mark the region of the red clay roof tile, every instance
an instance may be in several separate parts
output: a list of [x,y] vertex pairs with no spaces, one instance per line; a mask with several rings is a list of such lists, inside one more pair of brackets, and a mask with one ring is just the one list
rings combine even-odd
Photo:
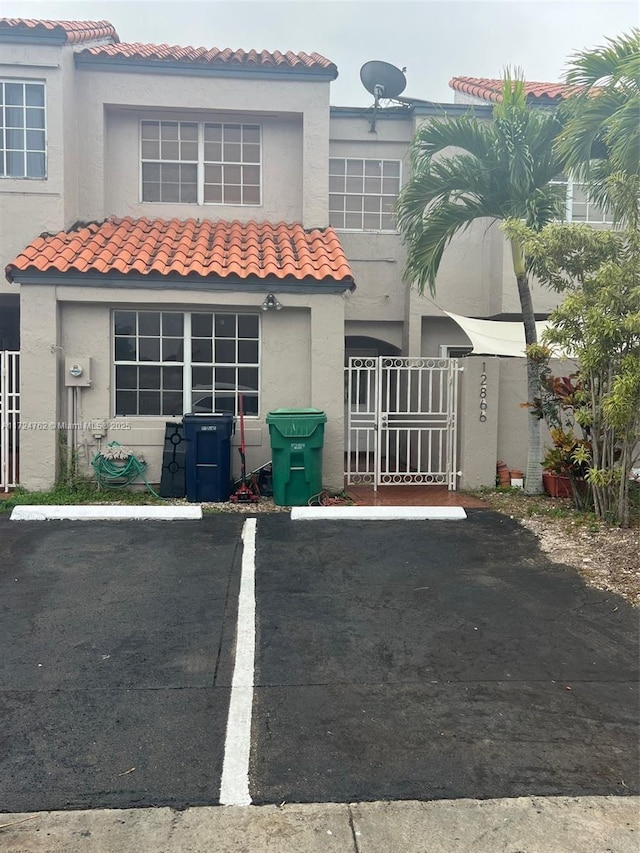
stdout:
[[34,35],[46,35],[50,33],[62,36],[67,43],[77,43],[108,38],[115,42],[119,42],[119,36],[111,23],[105,20],[97,21],[64,21],[18,18],[0,18],[0,30],[11,30],[20,31],[31,30]]
[[[503,81],[498,79],[466,77],[456,76],[449,81],[449,86],[455,90],[489,102],[500,102]],[[525,91],[528,98],[534,100],[559,101],[581,91],[580,87],[554,83],[534,82],[525,82]]]
[[291,71],[327,71],[337,77],[337,68],[334,63],[317,53],[267,51],[223,49],[162,44],[158,45],[141,43],[118,43],[87,48],[79,53],[79,57],[100,57],[135,61],[148,60],[160,62],[165,61],[214,66],[231,66],[248,69],[255,68],[263,70],[276,69]]
[[305,230],[300,224],[214,221],[111,218],[100,223],[94,223],[32,241],[6,268],[7,279],[12,282],[19,271],[99,272],[104,273],[115,271],[122,274],[165,275],[169,274],[264,279],[270,277],[301,282],[331,279],[353,288],[353,273],[333,228]]

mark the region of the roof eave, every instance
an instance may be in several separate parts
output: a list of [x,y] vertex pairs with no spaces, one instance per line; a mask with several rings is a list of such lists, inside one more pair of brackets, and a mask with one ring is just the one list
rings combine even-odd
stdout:
[[326,278],[285,279],[272,276],[261,278],[254,276],[201,276],[191,273],[187,276],[150,274],[145,275],[110,272],[106,273],[69,271],[65,272],[28,269],[23,271],[10,264],[5,269],[6,278],[11,284],[26,285],[59,285],[85,287],[119,287],[128,289],[193,290],[219,292],[226,291],[262,294],[270,293],[325,294],[339,294],[356,289],[353,277],[340,279]]
[[63,29],[38,31],[32,28],[5,27],[7,28],[0,28],[0,43],[31,44],[52,45],[61,46],[67,43],[67,33]]
[[155,59],[142,57],[134,58],[107,56],[97,56],[82,52],[74,55],[76,67],[105,71],[201,76],[264,79],[285,79],[307,81],[311,78],[317,81],[329,82],[336,79],[338,75],[337,69],[310,68],[300,69],[286,67],[226,66],[222,64],[210,64],[169,59]]

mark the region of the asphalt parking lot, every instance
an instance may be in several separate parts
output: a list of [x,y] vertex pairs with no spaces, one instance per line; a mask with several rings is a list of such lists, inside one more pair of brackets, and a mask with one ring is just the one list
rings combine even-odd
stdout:
[[[586,588],[576,573],[550,563],[538,549],[534,536],[504,516],[472,509],[464,522],[292,522],[284,513],[257,518],[255,574],[256,633],[249,786],[254,803],[513,797],[517,796],[631,794],[638,792],[638,613],[614,595]],[[243,545],[243,515],[214,515],[197,522],[0,522],[0,812],[80,808],[218,804],[235,655]]]

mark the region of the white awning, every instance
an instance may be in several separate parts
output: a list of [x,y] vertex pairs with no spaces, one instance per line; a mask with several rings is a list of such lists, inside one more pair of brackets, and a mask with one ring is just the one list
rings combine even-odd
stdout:
[[[524,326],[522,322],[504,322],[488,320],[475,319],[444,311],[446,315],[455,321],[470,339],[474,354],[507,356],[514,357],[526,357]],[[535,322],[539,341],[542,333],[550,324],[546,321]]]

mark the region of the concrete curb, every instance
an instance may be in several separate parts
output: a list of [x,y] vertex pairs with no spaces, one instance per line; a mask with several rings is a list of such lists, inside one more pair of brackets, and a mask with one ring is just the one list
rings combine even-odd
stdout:
[[276,853],[387,853],[394,851],[410,853],[482,853],[580,853],[609,850],[618,853],[637,853],[639,797],[567,797],[559,796],[488,800],[463,800],[371,803],[204,807],[175,811],[169,808],[51,812],[0,815],[0,824],[9,824],[0,833],[3,853],[120,853],[131,850],[152,853],[161,850],[167,853],[227,853],[269,851]]
[[291,511],[291,519],[308,521],[313,520],[369,520],[373,521],[392,520],[462,520],[468,518],[465,511],[462,507],[417,506],[334,506],[320,507],[294,507]]
[[85,520],[89,521],[102,520],[198,520],[202,519],[202,506],[130,506],[112,505],[108,506],[94,505],[22,505],[14,507],[10,517],[10,521]]

